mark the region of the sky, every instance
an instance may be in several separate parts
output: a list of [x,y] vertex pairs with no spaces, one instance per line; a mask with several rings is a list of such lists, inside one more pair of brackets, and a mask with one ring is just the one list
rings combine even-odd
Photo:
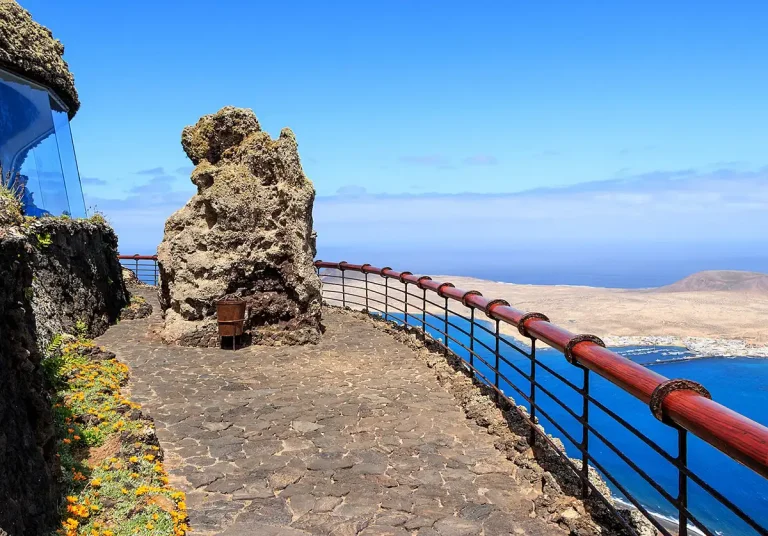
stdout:
[[[151,252],[162,237],[163,221],[195,192],[189,180],[191,164],[180,147],[181,128],[226,105],[253,108],[263,128],[276,137],[284,125],[295,131],[305,172],[316,187],[315,218],[320,255],[365,263],[389,255],[410,268],[538,282],[532,273],[562,265],[547,282],[642,285],[663,282],[688,270],[732,268],[768,271],[768,155],[767,3],[757,2],[435,2],[390,1],[386,2],[118,2],[22,0],[22,5],[63,42],[83,105],[71,125],[87,204],[105,212],[118,231],[123,253]],[[539,260],[520,269],[521,258]],[[601,271],[622,276],[607,281]]]

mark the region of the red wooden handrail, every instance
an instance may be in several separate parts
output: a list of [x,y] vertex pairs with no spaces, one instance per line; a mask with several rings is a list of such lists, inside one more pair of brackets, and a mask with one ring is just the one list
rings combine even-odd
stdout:
[[150,255],[152,256],[135,254],[133,255],[118,255],[118,259],[123,260],[150,260],[157,261],[158,258],[157,255]]
[[[670,392],[662,401],[662,409],[664,416],[676,425],[690,432],[764,477],[768,478],[768,428],[692,390],[684,389]],[[638,399],[648,404],[655,389],[669,379],[593,342],[584,341],[573,345],[572,354],[575,362],[603,377]],[[420,277],[407,272],[398,272],[389,268],[379,268],[368,265],[315,261],[315,267],[370,273],[412,284],[482,311],[490,317],[520,328],[520,323],[526,313],[494,300],[490,300],[478,294],[459,289],[450,284]],[[572,333],[541,318],[528,316],[523,322],[522,329],[529,335],[564,353],[569,342],[576,336]]]

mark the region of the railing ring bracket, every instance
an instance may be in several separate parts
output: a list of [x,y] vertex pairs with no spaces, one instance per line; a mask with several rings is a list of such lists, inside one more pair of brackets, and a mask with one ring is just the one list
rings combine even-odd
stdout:
[[422,281],[431,280],[433,279],[429,276],[422,276],[418,278],[417,282],[417,286],[420,288],[424,289],[424,287],[422,285]]
[[382,267],[379,273],[382,277],[385,277],[384,271],[387,270],[392,270],[392,268],[388,266]]
[[712,398],[708,390],[702,385],[691,380],[681,379],[671,379],[661,383],[654,389],[649,402],[650,409],[655,418],[666,424],[671,424],[668,420],[664,418],[663,411],[663,403],[666,397],[671,393],[680,390],[688,390],[693,391],[706,398],[711,400]]
[[494,299],[489,302],[486,307],[486,314],[489,318],[493,318],[491,314],[493,307],[497,305],[507,306],[511,305],[506,300],[502,299]]
[[518,323],[518,330],[521,335],[525,337],[533,339],[534,338],[528,332],[525,325],[528,320],[535,319],[541,320],[549,322],[549,318],[545,315],[541,313],[534,312],[530,312],[524,314],[520,319]]
[[462,297],[462,304],[466,307],[471,307],[471,306],[467,304],[467,299],[468,297],[473,295],[482,296],[482,293],[476,290],[468,290]]
[[442,291],[444,287],[455,288],[455,285],[449,282],[445,282],[447,283],[443,283],[438,287],[437,291],[438,295],[442,297],[447,297],[443,295]]
[[576,345],[582,342],[591,342],[605,348],[605,343],[601,339],[596,336],[587,334],[580,334],[582,335],[577,335],[570,339],[566,345],[564,351],[564,355],[567,361],[572,364],[575,364],[573,353],[573,350]]
[[340,261],[338,264],[338,269],[342,271],[346,270],[345,269],[345,264],[348,264],[347,261]]
[[408,282],[404,280],[404,276],[407,275],[413,275],[412,272],[406,271],[402,272],[401,271],[399,278],[398,278],[400,282],[404,284],[408,284]]

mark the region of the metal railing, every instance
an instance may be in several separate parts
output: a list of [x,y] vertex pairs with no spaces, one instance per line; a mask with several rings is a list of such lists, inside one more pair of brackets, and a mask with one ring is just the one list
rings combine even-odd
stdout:
[[[696,442],[696,453],[708,444],[752,470],[746,470],[720,457],[758,482],[755,493],[768,496],[768,428],[714,402],[705,387],[689,380],[669,379],[610,350],[594,335],[575,335],[549,322],[545,314],[521,312],[500,299],[487,299],[475,290],[465,291],[424,276],[366,265],[318,261],[314,262],[323,283],[323,298],[327,304],[359,309],[417,331],[426,343],[437,344],[445,354],[458,356],[472,377],[494,391],[496,399],[516,407],[527,423],[531,447],[548,445],[549,452],[555,451],[579,481],[581,497],[606,505],[618,524],[631,535],[636,533],[611,499],[604,497],[589,477],[590,466],[633,507],[640,511],[663,536],[697,533],[712,536],[723,533],[720,524],[727,514],[730,525],[725,533],[768,535],[768,511],[737,504],[699,474],[714,475],[710,467],[689,461],[691,435]],[[565,356],[561,366],[537,355],[538,340]],[[628,437],[652,453],[652,464],[632,457]],[[513,325],[522,337],[530,340],[530,347],[502,333],[501,324]],[[622,415],[613,409],[622,396],[638,407]],[[565,453],[538,424],[544,420],[553,433],[565,441]],[[639,488],[654,493],[653,510],[636,495]],[[663,509],[674,511],[676,520],[670,522],[656,512]],[[522,410],[508,394],[525,401]],[[688,504],[693,487],[696,504]],[[577,460],[571,459],[568,452],[576,453]]]
[[135,254],[136,255],[118,255],[118,259],[123,267],[133,272],[141,282],[150,285],[157,286],[159,281],[159,273],[157,259],[157,255],[148,256]]

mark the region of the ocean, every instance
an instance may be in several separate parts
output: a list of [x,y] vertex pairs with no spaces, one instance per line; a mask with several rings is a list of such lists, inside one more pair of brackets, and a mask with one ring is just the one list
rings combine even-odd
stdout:
[[[768,359],[698,357],[683,348],[667,347],[614,347],[614,351],[669,378],[686,378],[700,382],[707,387],[716,401],[764,425],[768,425]],[[768,526],[768,481],[689,433],[689,467],[705,481],[764,526]],[[654,418],[646,405],[592,372],[590,376],[590,391],[593,397],[634,426],[672,456],[677,455],[677,432]],[[589,423],[674,497],[677,493],[677,471],[655,451],[591,403]],[[594,434],[589,435],[590,452],[599,463],[647,509],[659,517],[673,521],[677,519],[676,510],[667,503],[660,494]],[[752,535],[757,533],[692,481],[689,485],[689,508],[694,515],[716,533],[731,535]],[[581,440],[581,426],[575,418],[542,391],[537,391],[537,404],[573,438]],[[577,414],[581,413],[582,397],[542,368],[537,366],[537,381]],[[578,386],[582,383],[582,372],[568,363],[559,351],[538,349],[536,359]],[[570,457],[580,458],[578,451],[548,418],[541,417],[540,421],[548,433],[562,440]],[[527,373],[530,367],[529,359],[503,343],[501,353],[513,364]],[[527,394],[529,383],[508,365],[502,363],[501,372],[516,386]],[[493,349],[495,338],[481,329],[475,329],[476,339]],[[505,393],[529,410],[527,403],[508,385],[502,385]],[[449,326],[449,333],[465,346],[469,347],[469,337]],[[448,321],[469,332],[469,323],[458,316],[450,316]],[[448,346],[465,360],[470,352],[450,340]],[[492,352],[476,343],[476,351],[485,360],[492,364]],[[619,502],[629,502],[608,479],[604,477]],[[491,379],[491,371],[476,359],[478,370]],[[427,315],[427,322],[440,327],[442,322]],[[436,339],[442,336],[429,326],[428,330]],[[420,326],[420,321],[410,318],[409,324]],[[389,315],[401,322],[403,315]],[[492,324],[482,321],[491,330]]]
[[380,247],[374,244],[364,247],[324,246],[320,240],[317,258],[332,261],[346,260],[356,264],[369,263],[379,267],[389,266],[398,271],[406,270],[417,274],[466,276],[481,279],[519,284],[550,285],[571,285],[635,289],[655,287],[671,284],[696,272],[706,270],[742,270],[768,273],[768,252],[765,247],[754,247],[736,243],[709,247],[686,244],[666,244],[662,242],[651,244],[595,244],[519,245],[512,234],[508,243],[499,244],[494,247],[481,248],[470,242],[449,244],[438,249],[425,238],[423,247],[415,248],[397,245]]

